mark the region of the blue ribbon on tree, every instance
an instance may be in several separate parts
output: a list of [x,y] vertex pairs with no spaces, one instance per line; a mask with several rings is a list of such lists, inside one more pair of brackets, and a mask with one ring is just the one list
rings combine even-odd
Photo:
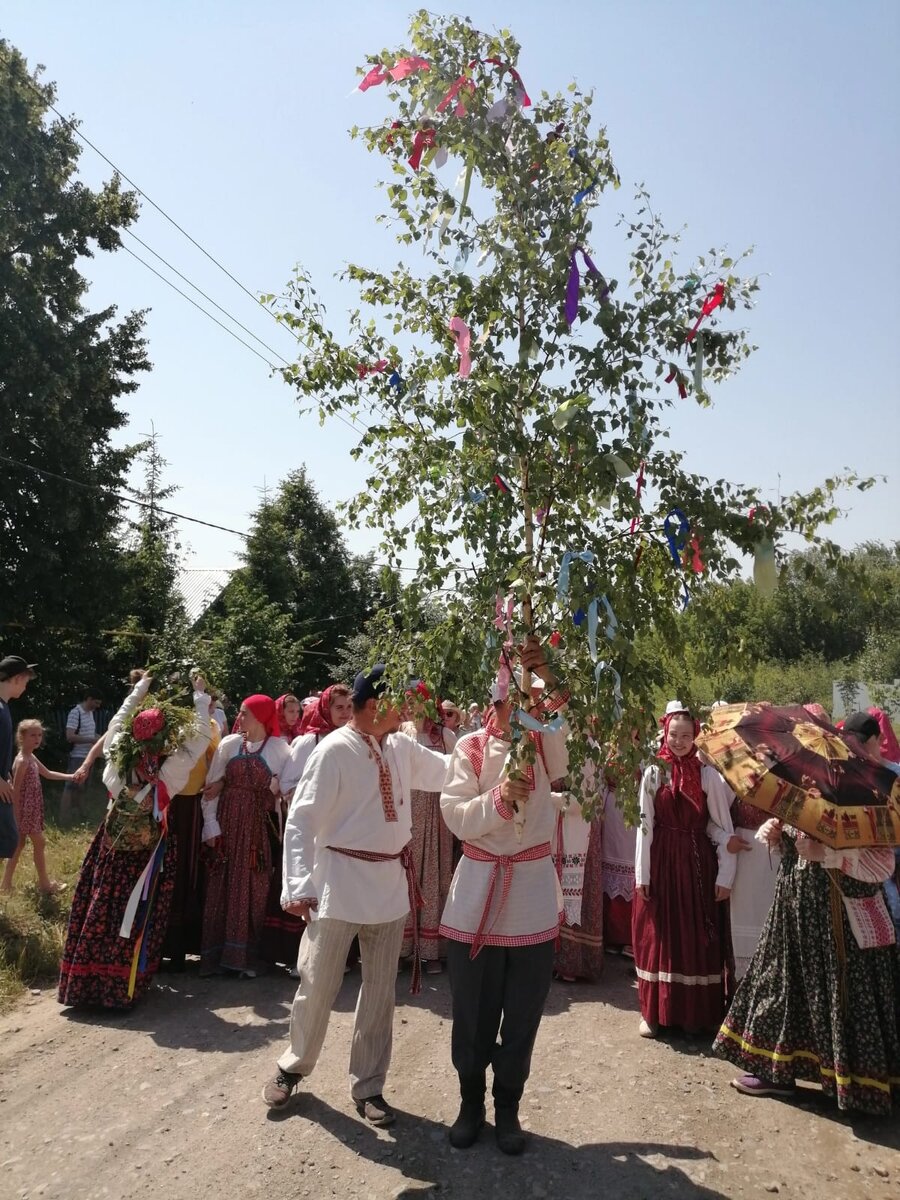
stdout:
[[566,551],[563,555],[561,563],[557,586],[557,597],[560,602],[564,601],[569,592],[570,580],[570,566],[573,560],[577,559],[587,564],[593,564],[595,555],[590,550],[582,551]]
[[[679,569],[683,566],[681,556],[687,544],[687,538],[690,531],[690,523],[680,508],[674,508],[666,518],[664,524],[664,531],[671,555],[675,564]],[[673,530],[674,518],[678,519],[678,525],[677,530]]]
[[572,618],[575,626],[578,627],[583,624],[586,618],[586,614],[583,608],[579,607],[573,614]]
[[482,490],[476,487],[472,487],[467,490],[466,497],[467,501],[474,504],[479,504],[486,500],[486,493]]
[[388,379],[388,387],[396,392],[398,396],[402,395],[404,384],[401,376],[398,370],[394,369]]
[[599,623],[599,607],[602,603],[605,610],[607,619],[604,632],[606,637],[611,643],[614,639],[618,628],[618,621],[606,594],[592,600],[589,606],[587,615],[588,629],[588,642],[592,661],[596,663],[598,659],[597,638]]
[[604,661],[599,661],[595,668],[595,700],[599,692],[599,685],[600,677],[604,670],[608,670],[612,674],[614,681],[613,690],[615,719],[620,720],[623,712],[621,682],[621,677],[617,671],[611,665]]
[[543,734],[559,732],[564,726],[564,718],[558,713],[549,723],[543,724],[520,707],[514,714],[514,721],[525,728]]

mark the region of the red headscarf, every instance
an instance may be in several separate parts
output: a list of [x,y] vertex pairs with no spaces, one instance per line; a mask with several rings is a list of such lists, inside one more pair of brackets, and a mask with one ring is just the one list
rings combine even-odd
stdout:
[[275,703],[275,707],[279,730],[280,734],[290,742],[301,732],[302,720],[302,713],[293,723],[289,725],[286,720],[284,713],[285,703],[288,698],[297,699],[290,693],[283,695],[276,699]]
[[304,734],[313,733],[321,737],[333,732],[336,728],[331,718],[330,711],[333,686],[328,686],[313,703],[308,704],[303,710],[300,722],[300,732]]
[[241,706],[248,710],[264,727],[268,736],[281,736],[275,701],[267,695],[261,694],[254,694],[244,699]]
[[699,808],[705,806],[705,801],[701,777],[701,764],[695,743],[687,753],[682,756],[675,755],[667,745],[668,728],[673,720],[685,717],[693,722],[695,738],[700,730],[700,723],[686,711],[666,714],[660,721],[663,732],[663,743],[658,752],[658,757],[670,766],[673,792],[680,792]]
[[889,717],[882,709],[875,707],[870,707],[867,712],[874,717],[878,723],[880,731],[880,739],[879,750],[882,757],[887,761],[895,763],[900,762],[900,746]]

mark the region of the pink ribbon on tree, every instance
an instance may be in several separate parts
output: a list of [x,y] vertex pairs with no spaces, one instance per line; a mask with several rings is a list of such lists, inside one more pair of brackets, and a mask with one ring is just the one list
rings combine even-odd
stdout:
[[511,637],[511,624],[514,607],[514,597],[511,595],[507,597],[505,601],[501,593],[497,592],[495,606],[495,614],[494,627],[501,632],[506,632],[509,639]]
[[460,92],[471,94],[475,91],[475,84],[468,72],[480,63],[498,66],[502,70],[508,71],[517,83],[521,96],[520,104],[524,107],[530,107],[532,102],[525,89],[520,75],[516,69],[498,57],[491,57],[484,60],[473,60],[469,62],[466,72],[462,73],[453,83],[436,109],[437,113],[443,113],[455,101],[454,111],[456,116],[461,117],[466,116],[466,107]]
[[457,349],[460,357],[458,373],[461,378],[469,377],[472,363],[470,354],[471,336],[469,328],[462,318],[455,316],[449,321],[449,329],[455,336]]
[[428,61],[420,57],[414,56],[398,60],[392,67],[386,68],[381,64],[377,64],[370,69],[359,84],[357,90],[363,93],[373,86],[378,86],[390,79],[396,83],[417,71],[431,69]]
[[685,337],[685,342],[690,343],[696,335],[703,320],[724,302],[725,292],[725,283],[719,282],[713,292],[708,295],[703,303],[701,311],[694,325]]
[[360,380],[364,379],[369,375],[379,373],[385,370],[389,364],[387,359],[382,359],[371,365],[361,363],[357,364],[357,373]]
[[701,574],[705,569],[705,565],[702,558],[700,538],[698,534],[694,533],[690,539],[689,546],[691,553],[691,557],[690,566],[694,574]]
[[567,285],[565,303],[565,318],[570,327],[574,322],[577,315],[580,293],[580,276],[577,263],[577,254],[581,254],[586,270],[591,274],[599,277],[600,273],[590,257],[582,247],[576,246],[570,256],[570,268]]

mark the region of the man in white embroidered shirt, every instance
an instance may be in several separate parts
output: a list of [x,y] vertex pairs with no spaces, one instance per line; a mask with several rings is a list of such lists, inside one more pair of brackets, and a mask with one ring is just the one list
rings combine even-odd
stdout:
[[[518,1120],[518,1105],[530,1070],[531,1054],[550,985],[562,897],[549,845],[557,813],[551,797],[551,781],[565,777],[569,763],[561,717],[525,734],[533,742],[533,764],[512,779],[508,773],[511,715],[520,702],[511,699],[496,699],[483,728],[460,739],[452,753],[441,799],[442,816],[464,846],[441,921],[440,935],[447,939],[447,957],[453,1001],[452,1060],[460,1079],[461,1109],[449,1135],[452,1146],[463,1149],[473,1145],[485,1120],[486,1068],[492,1065],[496,1141],[503,1153],[520,1154],[526,1145]],[[561,690],[537,639],[531,636],[521,648],[522,665],[542,678],[546,686],[540,705],[544,721],[564,706],[567,696]],[[516,834],[517,811],[525,817],[520,841]]]
[[[415,740],[399,732],[400,713],[382,701],[384,666],[378,665],[370,673],[357,675],[352,691],[353,713],[349,724],[322,741],[314,750],[296,790],[285,826],[282,908],[303,917],[307,923],[298,961],[300,983],[292,1005],[289,1048],[279,1057],[277,1075],[264,1086],[263,1097],[268,1107],[283,1108],[302,1077],[311,1074],[321,1050],[331,1011],[342,982],[347,954],[354,937],[359,936],[363,981],[356,1010],[350,1057],[351,1095],[360,1114],[375,1125],[390,1125],[396,1116],[381,1094],[391,1057],[397,964],[406,921],[417,892],[410,851],[410,790],[441,791],[448,763],[444,755],[419,746]],[[419,976],[414,967],[414,990]]]

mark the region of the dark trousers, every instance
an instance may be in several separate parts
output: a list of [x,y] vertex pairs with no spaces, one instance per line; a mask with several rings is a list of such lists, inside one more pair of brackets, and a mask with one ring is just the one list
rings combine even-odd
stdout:
[[470,958],[471,945],[448,939],[447,958],[453,1001],[453,1022],[451,1043],[452,1063],[459,1075],[464,1099],[483,1088],[484,1075],[488,1064],[494,1069],[493,1094],[496,1103],[518,1104],[530,1071],[532,1051],[552,979],[555,941],[514,948],[483,946],[474,960]]

